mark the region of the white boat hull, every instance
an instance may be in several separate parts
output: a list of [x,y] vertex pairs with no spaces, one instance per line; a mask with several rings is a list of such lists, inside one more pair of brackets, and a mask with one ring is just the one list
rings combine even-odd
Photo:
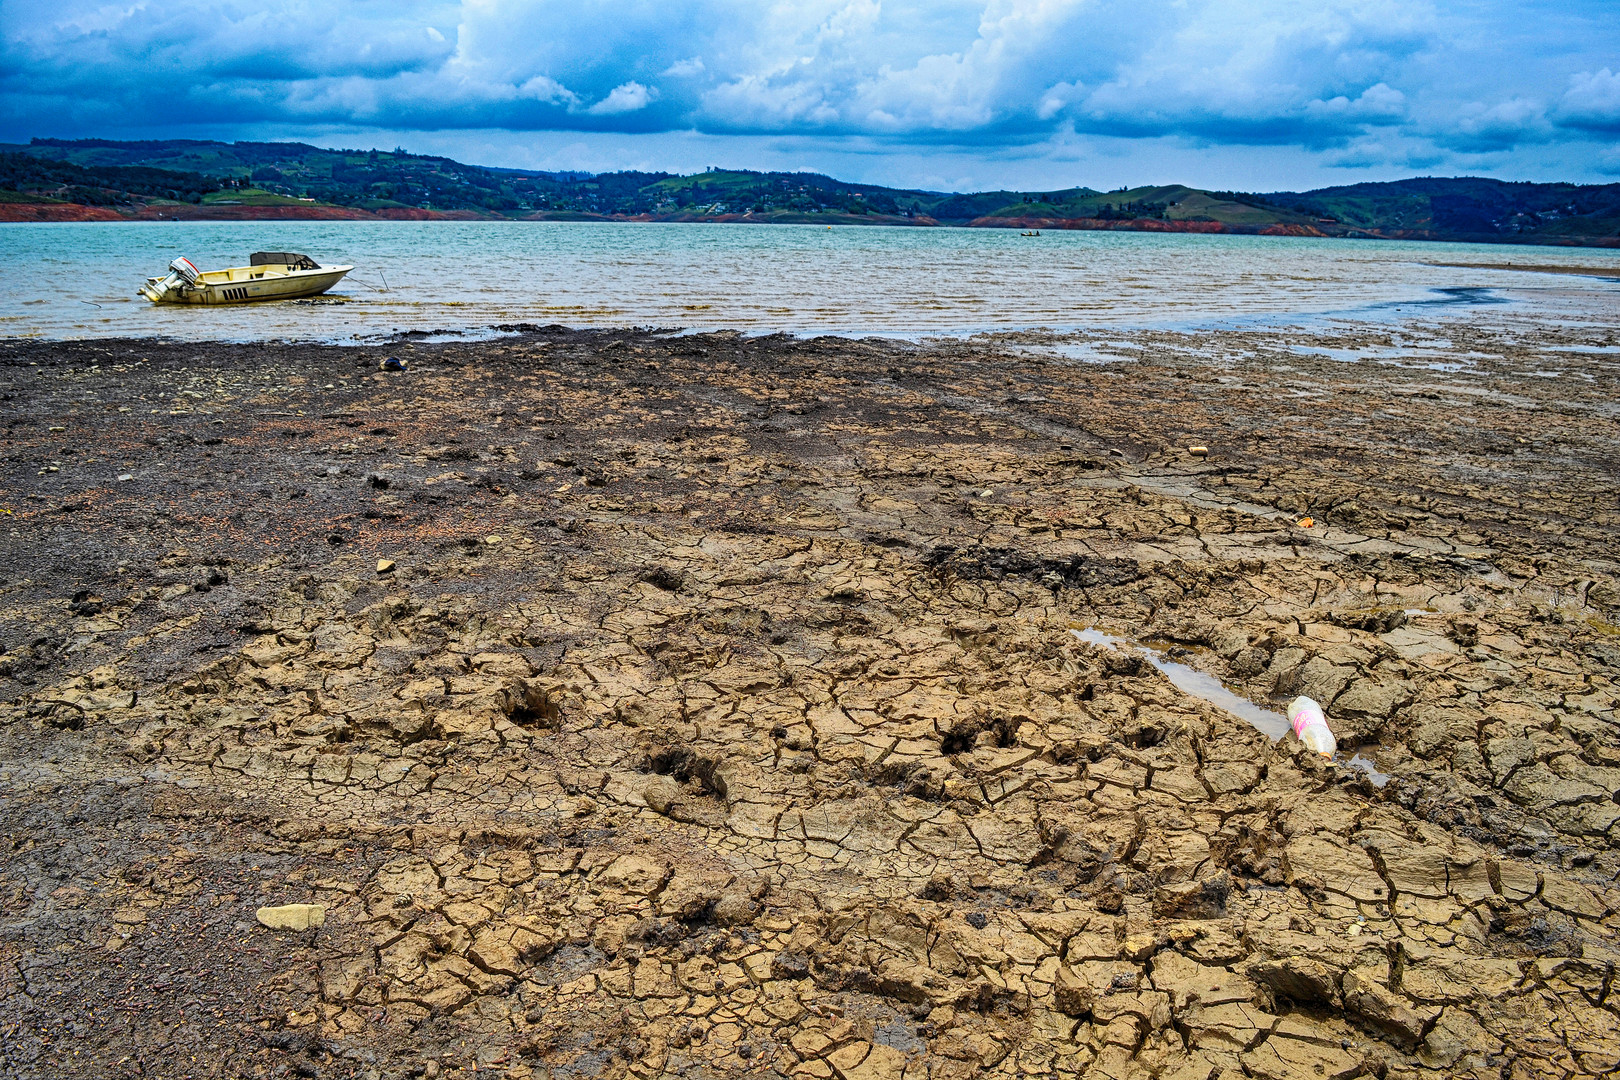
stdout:
[[313,270],[280,269],[271,265],[203,272],[194,284],[178,281],[172,284],[154,279],[138,291],[153,303],[173,303],[207,305],[220,305],[303,298],[323,294],[339,282],[354,267],[350,266],[324,267]]

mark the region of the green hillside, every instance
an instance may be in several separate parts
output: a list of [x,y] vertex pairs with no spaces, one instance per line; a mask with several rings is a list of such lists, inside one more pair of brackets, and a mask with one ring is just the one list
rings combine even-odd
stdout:
[[1594,185],[1513,183],[1483,178],[1422,178],[1269,194],[1206,191],[1181,185],[1147,186],[1103,192],[1082,186],[1048,191],[939,192],[843,182],[823,174],[714,169],[691,175],[630,171],[601,174],[486,168],[435,156],[376,150],[325,149],[299,143],[35,139],[26,145],[0,145],[0,204],[54,204],[110,208],[125,216],[164,206],[189,214],[365,216],[366,212],[397,216],[448,214],[517,219],[814,222],[1258,232],[1340,236],[1620,245],[1620,184]]
[[1300,193],[1282,192],[1262,196],[1267,202],[1303,213],[1330,218],[1343,225],[1382,234],[1478,240],[1544,239],[1595,242],[1620,240],[1620,184],[1594,185],[1515,183],[1486,178],[1423,178],[1335,187]]
[[39,157],[23,153],[0,153],[0,188],[14,194],[7,202],[59,201],[95,206],[114,206],[155,199],[177,202],[197,203],[222,187],[221,181],[192,172],[171,171],[142,164],[120,164],[89,168],[70,162]]
[[1213,193],[1178,185],[1128,188],[1105,193],[1083,188],[1028,195],[985,212],[982,216],[1007,217],[1043,217],[1063,219],[1092,219],[1104,221],[1155,220],[1174,222],[1213,222],[1227,225],[1258,227],[1279,224],[1312,224],[1314,219],[1296,212],[1227,193]]
[[651,197],[650,213],[707,208],[713,213],[786,214],[837,213],[856,216],[879,215],[906,217],[935,216],[930,211],[946,197],[938,193],[847,183],[820,174],[804,173],[765,173],[742,170],[712,170],[699,175],[667,177],[647,187],[641,194]]
[[217,187],[251,188],[259,194],[242,191],[241,203],[268,205],[275,199],[312,199],[321,204],[367,209],[401,207],[453,211],[468,210],[516,217],[560,203],[576,209],[592,210],[589,193],[569,191],[578,174],[524,173],[470,166],[446,158],[377,150],[330,150],[297,143],[225,143],[191,140],[137,141],[35,139],[25,146],[0,146],[1,150],[105,173],[137,166],[215,178]]

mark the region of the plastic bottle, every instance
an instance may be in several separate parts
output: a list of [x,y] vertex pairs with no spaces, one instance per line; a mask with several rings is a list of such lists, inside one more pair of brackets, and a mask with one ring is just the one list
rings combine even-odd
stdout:
[[1321,706],[1311,698],[1299,696],[1288,705],[1287,715],[1294,734],[1306,747],[1329,758],[1336,752],[1336,739],[1327,724]]

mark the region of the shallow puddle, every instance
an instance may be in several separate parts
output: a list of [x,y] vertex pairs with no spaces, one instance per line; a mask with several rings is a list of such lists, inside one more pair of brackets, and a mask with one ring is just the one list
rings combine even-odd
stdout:
[[1449,348],[1437,350],[1407,346],[1387,346],[1333,347],[1314,345],[1292,345],[1290,350],[1301,355],[1318,355],[1342,363],[1358,363],[1364,361],[1372,361],[1388,366],[1452,373],[1473,369],[1481,359],[1494,359],[1489,353],[1463,352]]
[[1134,348],[1129,342],[1082,342],[1078,343],[1053,343],[1013,346],[1011,350],[1021,355],[1040,357],[1053,357],[1090,364],[1130,363],[1140,359],[1135,352],[1128,353],[1113,350]]
[[[1184,693],[1209,703],[1243,720],[1275,741],[1290,734],[1290,724],[1283,714],[1263,707],[1230,691],[1214,676],[1168,658],[1161,651],[1091,628],[1070,631],[1080,641],[1108,648],[1120,648],[1139,652],[1175,686]],[[1334,762],[1364,772],[1374,785],[1381,787],[1388,781],[1389,775],[1378,770],[1374,762],[1361,754],[1347,755],[1341,752],[1333,757]]]

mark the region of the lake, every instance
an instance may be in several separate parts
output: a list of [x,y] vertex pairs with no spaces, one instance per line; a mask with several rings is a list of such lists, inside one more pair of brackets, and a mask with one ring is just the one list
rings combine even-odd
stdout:
[[[920,337],[1006,330],[1178,326],[1330,316],[1377,318],[1393,313],[1483,302],[1535,303],[1539,296],[1611,303],[1620,291],[1615,280],[1470,267],[1436,267],[1433,262],[1613,266],[1620,279],[1620,253],[1606,250],[1124,232],[1051,232],[1024,238],[1017,230],[697,224],[478,222],[241,222],[0,224],[0,264],[8,269],[0,303],[0,337],[161,337],[174,339],[368,341],[409,330],[475,334],[501,323],[631,326]],[[243,264],[253,250],[298,250],[327,265],[353,263],[356,270],[325,299],[214,308],[152,305],[134,294],[144,277],[164,275],[169,260],[183,254],[203,269]]]

